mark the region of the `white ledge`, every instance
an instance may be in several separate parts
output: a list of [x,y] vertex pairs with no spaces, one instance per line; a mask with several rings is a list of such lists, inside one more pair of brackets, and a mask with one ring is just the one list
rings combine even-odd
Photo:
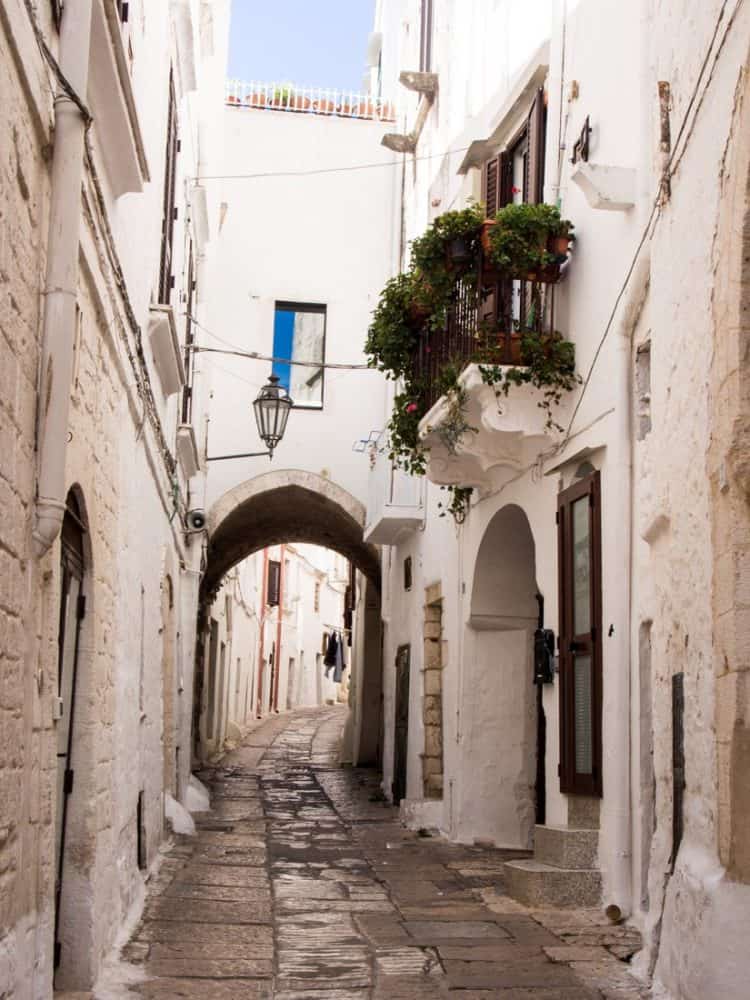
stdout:
[[187,481],[200,471],[200,463],[194,429],[191,424],[182,424],[178,427],[176,438],[177,455]]
[[173,308],[166,305],[151,305],[150,311],[148,335],[153,357],[164,395],[167,397],[181,390],[185,383],[185,374],[175,322]]
[[583,192],[590,206],[596,209],[612,211],[626,211],[634,206],[636,195],[636,169],[581,162],[577,164],[571,175],[571,179]]
[[115,5],[98,0],[94,5],[92,24],[89,94],[94,123],[93,132],[114,197],[130,192],[140,192],[150,178],[144,143],[141,131],[120,24]]
[[[442,396],[419,423],[419,438],[429,453],[426,474],[432,483],[475,488],[483,495],[494,492],[534,461],[539,452],[548,448],[557,438],[557,432],[548,428],[546,411],[538,405],[542,398],[541,391],[529,386],[512,386],[507,396],[484,382],[478,365],[470,364],[459,378],[459,385],[466,395],[463,417],[472,429],[465,432],[453,448],[444,440],[444,431],[450,418],[450,398]],[[561,424],[566,402],[564,398],[555,415]]]

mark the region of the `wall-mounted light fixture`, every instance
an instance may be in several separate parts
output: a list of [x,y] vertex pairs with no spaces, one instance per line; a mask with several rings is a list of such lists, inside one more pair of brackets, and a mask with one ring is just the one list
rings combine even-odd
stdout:
[[207,461],[213,461],[262,456],[268,455],[272,459],[274,450],[283,438],[293,401],[284,388],[280,386],[278,376],[271,374],[267,384],[263,386],[253,403],[253,408],[259,435],[269,450],[260,452],[235,454],[207,457]]

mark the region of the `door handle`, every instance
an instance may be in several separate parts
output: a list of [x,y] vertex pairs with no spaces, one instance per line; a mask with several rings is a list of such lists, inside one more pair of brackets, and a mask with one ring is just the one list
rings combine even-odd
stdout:
[[581,651],[584,645],[575,641],[570,641],[568,648],[569,653],[576,653]]

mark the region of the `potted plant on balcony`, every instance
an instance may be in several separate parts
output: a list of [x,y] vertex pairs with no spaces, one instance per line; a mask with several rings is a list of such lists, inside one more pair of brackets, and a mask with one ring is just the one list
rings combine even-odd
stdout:
[[561,218],[558,209],[553,205],[520,203],[508,205],[501,209],[493,220],[489,220],[482,228],[481,242],[488,263],[498,274],[512,279],[548,283],[555,283],[559,278],[561,265],[566,258],[573,236],[571,223]]
[[476,269],[479,253],[479,239],[483,217],[482,206],[472,202],[466,209],[445,212],[436,218],[423,234],[412,242],[412,264],[439,285],[455,282],[456,274],[465,275]]
[[522,329],[520,333],[520,363],[511,367],[486,362],[487,355],[479,361],[479,369],[484,383],[495,386],[497,395],[507,396],[513,386],[530,385],[543,393],[538,405],[546,411],[546,428],[563,431],[553,418],[553,408],[561,401],[563,393],[571,391],[582,381],[575,368],[575,346],[557,331],[542,333]]
[[392,379],[406,377],[409,373],[414,352],[418,344],[420,332],[429,318],[431,309],[420,275],[412,270],[396,276],[388,281],[382,291],[368,333],[365,349],[369,356],[369,364],[384,372]]

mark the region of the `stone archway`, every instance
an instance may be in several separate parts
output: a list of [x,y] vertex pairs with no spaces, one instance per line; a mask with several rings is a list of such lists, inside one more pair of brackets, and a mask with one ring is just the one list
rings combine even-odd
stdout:
[[535,820],[536,715],[533,678],[533,634],[538,618],[534,539],[525,512],[513,503],[499,510],[489,523],[478,550],[472,586],[470,612],[466,630],[465,731],[464,770],[473,777],[465,792],[466,800],[462,807],[462,837],[491,839],[498,847],[529,848]]
[[296,470],[283,470],[268,473],[243,482],[219,498],[209,512],[207,524],[209,537],[206,571],[200,588],[204,599],[215,591],[226,572],[248,555],[264,547],[284,542],[308,542],[330,548],[344,555],[379,589],[380,570],[378,549],[362,540],[366,509],[355,497],[329,480],[312,473]]
[[351,714],[344,741],[343,757],[355,764],[374,764],[378,760],[382,681],[380,627],[380,567],[379,550],[363,540],[365,506],[344,489],[324,477],[300,470],[282,470],[264,474],[239,484],[220,497],[209,511],[207,519],[208,541],[205,570],[201,584],[196,665],[194,730],[196,740],[200,739],[200,720],[203,709],[204,659],[207,611],[226,573],[252,553],[274,545],[290,542],[310,543],[331,549],[345,556],[361,574],[360,597],[355,618],[357,642],[352,654],[357,668],[352,670],[350,689]]

